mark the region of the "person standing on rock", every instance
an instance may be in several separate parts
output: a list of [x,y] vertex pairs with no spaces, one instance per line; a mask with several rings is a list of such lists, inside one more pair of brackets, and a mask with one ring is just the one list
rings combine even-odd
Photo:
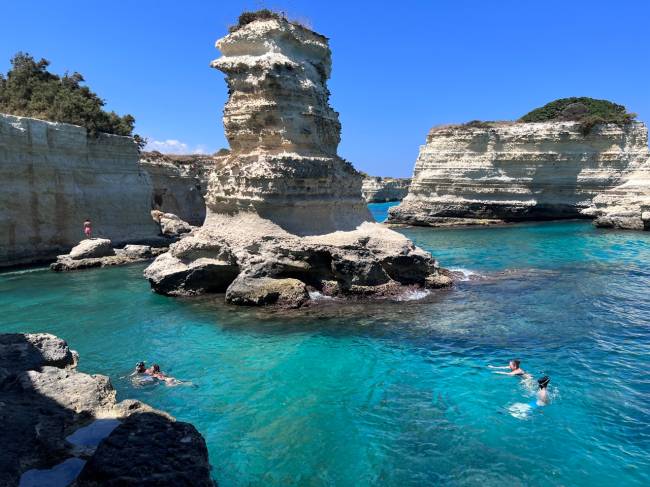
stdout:
[[86,219],[83,224],[85,237],[89,239],[92,238],[92,224],[90,220],[91,219]]

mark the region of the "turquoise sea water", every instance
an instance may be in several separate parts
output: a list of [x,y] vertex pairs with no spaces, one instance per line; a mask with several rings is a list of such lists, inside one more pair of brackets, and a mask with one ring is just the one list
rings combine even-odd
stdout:
[[[404,229],[404,233],[438,257],[444,266],[475,273],[483,279],[462,281],[452,290],[436,292],[422,300],[366,305],[335,305],[328,301],[306,310],[274,312],[226,307],[220,298],[177,299],[154,295],[141,275],[144,265],[58,274],[43,270],[0,274],[0,331],[47,331],[65,337],[81,355],[80,370],[110,375],[120,398],[135,397],[196,425],[207,439],[215,477],[222,486],[263,485],[421,486],[426,485],[555,485],[578,486],[649,485],[650,473],[650,233],[600,231],[583,221],[491,228],[437,230],[422,228]],[[537,376],[550,375],[553,403],[522,418],[511,415],[512,404],[529,402],[533,393],[517,379],[493,375],[486,364],[505,364],[510,357],[521,357],[523,368]],[[138,360],[156,361],[170,373],[198,386],[136,388],[124,377]]]
[[387,219],[388,215],[388,209],[391,207],[399,204],[399,202],[386,202],[382,203],[376,203],[368,205],[373,216],[377,222],[383,222]]

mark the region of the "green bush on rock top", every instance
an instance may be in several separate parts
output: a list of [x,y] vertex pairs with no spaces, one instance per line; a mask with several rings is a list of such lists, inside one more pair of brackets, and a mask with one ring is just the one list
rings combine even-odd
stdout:
[[602,100],[585,97],[571,97],[556,100],[532,111],[523,116],[518,121],[523,122],[570,121],[580,122],[580,127],[583,134],[587,135],[595,125],[605,123],[613,123],[619,125],[624,125],[630,123],[636,118],[636,114],[627,112],[625,107],[606,100]]
[[55,122],[63,122],[85,127],[91,137],[103,133],[134,137],[141,147],[145,141],[133,132],[135,120],[131,115],[120,116],[112,111],[108,112],[102,109],[106,103],[87,87],[82,85],[84,78],[80,73],[75,72],[59,76],[48,71],[49,61],[44,58],[37,62],[30,54],[19,52],[11,60],[11,68],[5,76],[0,73],[0,112],[20,116],[32,117]]

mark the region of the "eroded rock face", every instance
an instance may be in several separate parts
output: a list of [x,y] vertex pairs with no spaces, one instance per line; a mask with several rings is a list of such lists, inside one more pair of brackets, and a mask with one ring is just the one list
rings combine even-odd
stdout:
[[[173,418],[138,401],[128,400],[117,403],[115,391],[108,377],[81,373],[76,370],[76,354],[69,349],[65,341],[48,334],[0,334],[0,428],[3,440],[0,458],[0,485],[18,485],[22,475],[28,471],[30,480],[40,485],[46,485],[34,470],[46,470],[73,459],[79,466],[88,461],[82,472],[78,485],[211,485],[206,443],[195,428],[185,423],[175,422]],[[105,438],[97,445],[90,445],[80,448],[72,443],[72,435],[97,421],[122,422],[116,429],[107,429]],[[180,483],[181,479],[193,479],[193,483]],[[100,476],[108,471],[110,478]],[[98,479],[104,479],[106,483],[96,483]]]
[[401,201],[408,193],[409,186],[411,181],[410,178],[373,177],[372,177],[368,176],[363,179],[362,192],[364,199],[369,203],[374,203],[396,201]]
[[594,197],[621,184],[648,159],[647,130],[644,124],[636,122],[623,126],[609,124],[597,126],[585,137],[576,122],[546,122],[542,123],[499,123],[487,128],[455,126],[432,129],[417,159],[412,183],[408,195],[401,204],[389,210],[389,222],[422,225],[469,224],[585,217]]
[[203,155],[167,155],[156,152],[144,152],[140,159],[140,167],[147,172],[151,180],[153,188],[152,207],[164,213],[173,213],[191,225],[199,226],[204,222],[206,213],[204,197],[207,189],[208,174],[222,157]]
[[606,228],[616,228],[634,230],[650,230],[650,158],[640,168],[629,175],[623,183],[594,197],[593,206],[584,212],[595,217],[594,224],[599,227]]
[[229,99],[224,112],[224,124],[232,152],[218,163],[210,176],[206,197],[207,215],[203,226],[170,247],[170,252],[157,258],[145,273],[155,291],[173,296],[226,291],[226,299],[233,304],[299,306],[308,301],[308,290],[314,289],[329,295],[393,295],[408,285],[423,286],[440,272],[434,259],[400,234],[374,223],[361,194],[361,175],[337,155],[340,127],[337,113],[329,107],[326,82],[330,71],[330,53],[326,38],[301,26],[279,19],[253,21],[216,42],[223,55],[212,65],[225,73],[229,89]]
[[310,30],[283,20],[254,21],[219,40],[216,45],[223,55],[211,64],[226,74],[229,94],[223,117],[226,135],[232,151],[211,175],[206,200],[209,213],[225,213],[237,211],[253,211],[295,235],[319,234],[337,230],[351,230],[371,217],[359,193],[361,176],[349,163],[338,157],[337,149],[340,138],[340,125],[337,114],[328,104],[329,93],[326,83],[331,71],[331,55],[326,38]]
[[134,243],[156,236],[156,228],[149,216],[152,189],[149,177],[138,167],[138,147],[132,138],[103,134],[97,137],[89,137],[84,128],[68,124],[47,122],[35,119],[0,114],[0,180],[3,186],[0,197],[0,267],[52,259],[57,255],[69,251],[83,236],[82,224],[87,217],[93,221],[93,234],[110,239],[116,244]]

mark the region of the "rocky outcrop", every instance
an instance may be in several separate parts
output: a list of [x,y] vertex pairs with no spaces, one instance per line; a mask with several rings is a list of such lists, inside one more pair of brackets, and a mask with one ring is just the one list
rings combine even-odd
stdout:
[[592,207],[584,212],[589,215],[595,217],[594,224],[599,227],[606,228],[616,228],[634,230],[650,230],[650,158],[642,167],[630,174],[622,184],[600,194],[594,198]]
[[192,231],[195,227],[194,227],[176,215],[171,213],[164,213],[158,210],[152,210],[151,213],[152,219],[158,224],[162,235],[168,237],[178,237],[184,234]]
[[[361,194],[361,174],[336,154],[341,132],[338,115],[328,104],[329,93],[326,84],[331,68],[330,52],[326,37],[279,17],[246,23],[216,43],[223,56],[211,64],[226,74],[229,96],[224,113],[224,125],[232,153],[217,163],[210,177],[206,196],[207,214],[204,225],[189,236],[172,245],[169,252],[157,258],[145,273],[155,291],[173,296],[226,291],[226,299],[235,304],[298,306],[308,301],[308,289],[313,288],[329,295],[387,295],[398,292],[405,286],[424,286],[428,278],[440,274],[435,260],[400,234],[374,223]],[[437,285],[448,285],[445,281],[429,280]]]
[[199,226],[204,222],[206,213],[204,197],[206,192],[209,173],[222,156],[195,155],[180,155],[162,154],[158,152],[144,152],[140,159],[140,167],[147,172],[151,180],[153,188],[152,199],[152,208],[167,213],[175,214],[183,220],[194,226]]
[[[108,377],[81,373],[76,370],[77,357],[63,340],[48,334],[0,334],[0,425],[3,437],[3,449],[0,458],[0,485],[18,485],[20,480],[29,485],[60,485],[63,477],[70,483],[79,474],[77,486],[104,485],[213,485],[210,479],[207,450],[204,439],[192,425],[176,421],[168,415],[137,401],[128,400],[117,403],[115,392]],[[92,435],[84,434],[84,430],[91,430]]]
[[594,197],[621,184],[648,159],[647,129],[641,122],[634,122],[624,125],[607,124],[594,127],[589,134],[584,135],[578,122],[510,123],[486,123],[481,126],[451,126],[432,129],[417,159],[412,183],[408,195],[401,204],[389,210],[389,222],[421,225],[470,224],[495,222],[590,217],[588,210]]
[[58,256],[56,261],[50,265],[50,269],[58,272],[100,267],[106,267],[129,264],[142,261],[150,260],[159,255],[167,251],[167,247],[153,247],[146,245],[140,245],[130,244],[121,249],[113,249],[111,240],[98,238],[82,240],[78,245],[73,248],[69,254]]
[[156,236],[156,228],[149,216],[152,189],[150,179],[138,166],[138,147],[132,138],[102,134],[97,137],[88,136],[86,129],[72,125],[0,114],[0,180],[3,186],[0,196],[0,266],[23,264],[52,259],[58,254],[66,252],[83,237],[82,225],[85,219],[92,219],[94,235],[111,239],[115,243],[137,243]]
[[373,177],[372,177],[368,176],[363,179],[362,190],[362,194],[367,203],[372,203],[396,201],[401,201],[408,193],[409,186],[411,181],[410,178]]

